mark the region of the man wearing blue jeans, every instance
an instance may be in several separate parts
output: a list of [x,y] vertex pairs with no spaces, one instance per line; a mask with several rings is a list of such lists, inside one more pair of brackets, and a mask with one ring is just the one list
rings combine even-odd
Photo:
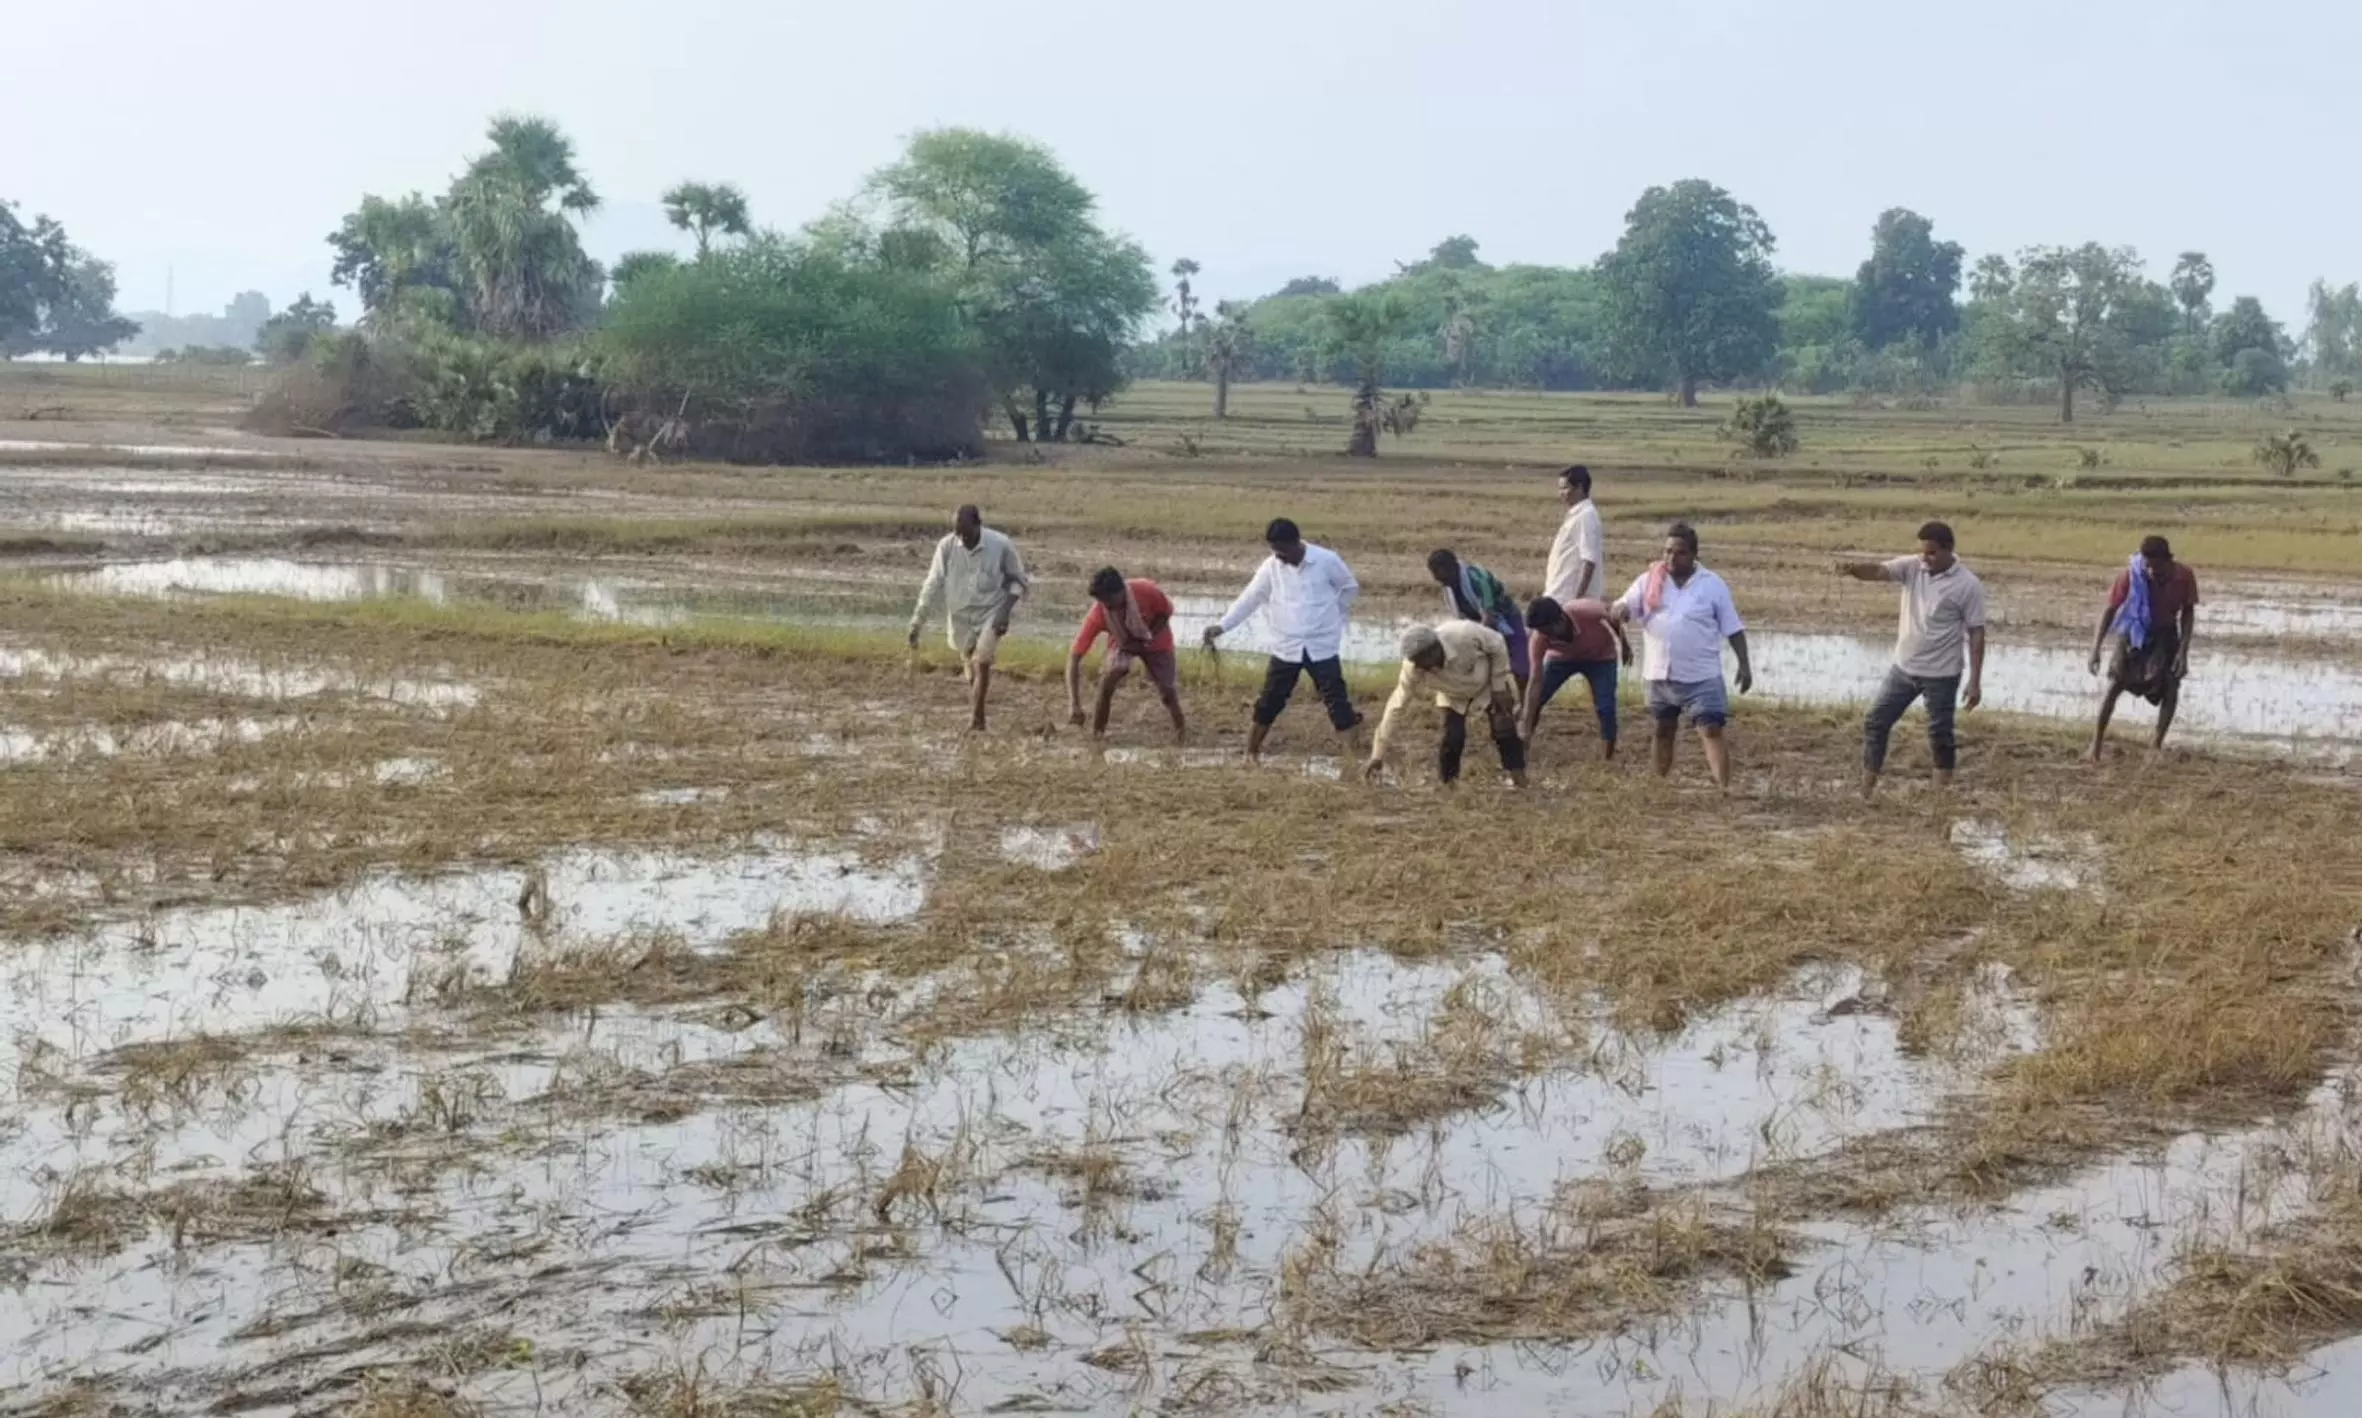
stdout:
[[[1916,700],[1925,698],[1929,741],[1939,787],[1949,788],[1957,765],[1954,710],[1971,711],[1981,703],[1981,674],[1985,651],[1986,603],[1981,581],[1955,557],[1955,535],[1946,523],[1932,521],[1919,528],[1919,554],[1890,560],[1842,560],[1838,572],[1859,580],[1893,582],[1901,587],[1898,633],[1893,662],[1864,720],[1863,798],[1872,797],[1882,773],[1893,728]],[[1967,668],[1966,686],[1961,683],[1964,649]]]
[[1520,735],[1531,742],[1542,709],[1569,680],[1581,676],[1589,687],[1599,725],[1604,759],[1614,759],[1618,735],[1618,666],[1632,663],[1632,649],[1604,603],[1578,599],[1564,606],[1549,596],[1535,598],[1526,609],[1525,620],[1530,636],[1529,661],[1539,669],[1527,682]]
[[1750,691],[1754,679],[1745,634],[1726,583],[1715,573],[1698,565],[1697,533],[1685,522],[1669,527],[1661,556],[1610,609],[1617,622],[1638,625],[1644,636],[1643,677],[1647,685],[1647,704],[1654,723],[1654,768],[1659,777],[1669,775],[1681,721],[1686,717],[1698,731],[1715,785],[1727,793],[1731,767],[1723,735],[1728,716],[1728,699],[1722,672],[1721,651],[1726,640],[1737,658],[1736,684],[1741,695]]

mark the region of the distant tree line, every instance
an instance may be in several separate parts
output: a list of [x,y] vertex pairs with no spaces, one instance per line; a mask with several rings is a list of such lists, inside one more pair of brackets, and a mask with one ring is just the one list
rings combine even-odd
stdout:
[[470,161],[442,196],[366,197],[330,237],[337,280],[360,298],[356,331],[313,331],[263,416],[282,425],[414,424],[486,439],[603,439],[642,458],[676,452],[750,460],[939,458],[975,451],[989,417],[1022,441],[1063,441],[1093,436],[1089,415],[1123,385],[1122,358],[1160,298],[1146,252],[1100,226],[1095,199],[1046,149],[1025,140],[951,128],[923,133],[847,202],[794,234],[758,229],[743,192],[728,183],[683,182],[663,195],[668,218],[691,237],[695,253],[633,252],[605,271],[581,250],[576,222],[599,202],[564,135],[543,120],[504,117],[491,125],[489,150]]
[[1951,388],[1991,401],[2053,401],[2070,421],[2080,403],[2154,394],[2271,395],[2298,383],[2348,389],[2362,372],[2362,286],[2314,284],[2304,336],[2295,340],[2250,296],[2213,310],[2214,270],[2203,252],[2180,253],[2163,283],[2150,277],[2136,251],[2090,243],[1984,256],[1970,270],[1960,244],[1938,239],[1928,218],[1897,207],[1874,224],[1869,253],[1852,279],[1779,273],[1773,234],[1754,210],[1712,184],[1692,179],[1642,194],[1616,247],[1587,267],[1488,266],[1472,237],[1452,236],[1384,280],[1347,292],[1336,280],[1308,275],[1254,301],[1226,303],[1208,320],[1185,282],[1175,284],[1175,326],[1127,352],[1127,368],[1143,377],[1214,380],[1224,404],[1228,382],[1246,378],[1363,386],[1372,363],[1396,386],[1662,390],[1690,403],[1704,386],[1774,387],[1798,393],[1930,394]]

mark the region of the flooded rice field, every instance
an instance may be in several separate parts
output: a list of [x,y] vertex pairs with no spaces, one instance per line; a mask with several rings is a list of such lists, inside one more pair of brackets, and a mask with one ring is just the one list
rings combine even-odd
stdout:
[[[2084,770],[2030,721],[2086,719],[2097,700],[2080,645],[1996,629],[1976,758],[1951,797],[1908,783],[1866,808],[1849,791],[1855,735],[1782,707],[1859,703],[1884,671],[1886,638],[1765,616],[1739,792],[1597,761],[1583,712],[1536,743],[1539,789],[1436,791],[1421,746],[1388,787],[1367,788],[1305,703],[1279,725],[1270,772],[1246,768],[1242,676],[1190,681],[1192,740],[1173,747],[1153,697],[1127,689],[1105,744],[1065,727],[1062,686],[1006,675],[991,732],[967,735],[959,676],[898,645],[913,585],[901,562],[398,551],[382,540],[365,556],[112,553],[28,568],[0,590],[0,888],[0,1405],[10,1412],[470,1414],[1545,1413],[1601,1418],[2347,1413],[2362,1399],[2362,1117],[2350,1044],[2362,911],[2349,745],[2362,731],[2362,615],[2329,588],[2216,578],[2183,703],[2192,755]],[[312,467],[301,454],[155,445],[123,469],[0,469],[38,524],[128,540],[513,514],[547,493]],[[843,652],[733,653],[672,629],[733,620],[851,628]],[[1020,635],[1062,642],[1098,549],[1062,548]],[[1352,627],[1347,658],[1384,666],[1420,601],[1376,594]],[[1228,604],[1212,574],[1174,597],[1189,639]],[[1908,725],[1895,777],[1922,772]]]

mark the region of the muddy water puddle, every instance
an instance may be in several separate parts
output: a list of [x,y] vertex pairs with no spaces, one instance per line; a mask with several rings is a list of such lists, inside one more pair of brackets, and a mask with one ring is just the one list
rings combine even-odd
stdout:
[[[347,1057],[250,1080],[236,1119],[188,1127],[162,1154],[174,1166],[248,1173],[328,1136],[441,1156],[429,1179],[315,1161],[304,1174],[347,1218],[333,1248],[287,1239],[213,1247],[159,1266],[170,1245],[158,1234],[106,1260],[40,1268],[30,1305],[0,1309],[0,1333],[23,1381],[115,1369],[191,1402],[219,1387],[203,1373],[280,1362],[304,1381],[365,1361],[417,1360],[366,1309],[341,1307],[329,1272],[405,1298],[400,1312],[449,1333],[484,1325],[582,1363],[547,1366],[537,1379],[561,1401],[628,1373],[686,1359],[719,1373],[795,1375],[836,1364],[884,1397],[912,1397],[954,1355],[962,1376],[956,1411],[1044,1402],[1117,1412],[1220,1370],[1251,1374],[1285,1259],[1315,1229],[1335,1232],[1343,1271],[1387,1266],[1482,1215],[1545,1204],[1564,1181],[1611,1176],[1621,1185],[1697,1185],[1924,1118],[1955,1072],[1903,1054],[1893,1019],[1855,1008],[1868,983],[1854,970],[1811,970],[1779,995],[1709,1013],[1673,1039],[1621,1035],[1588,1015],[1580,1059],[1409,1129],[1307,1131],[1306,1040],[1338,1040],[1348,1069],[1421,1071],[1438,1035],[1476,1011],[1505,1031],[1552,1028],[1552,1012],[1492,957],[1414,964],[1355,950],[1266,989],[1217,982],[1181,1011],[960,1042],[920,1057],[875,1040],[862,1047],[871,1077],[756,1107],[712,1106],[675,1121],[571,1120],[568,1081],[816,1056],[775,1019],[730,1027],[616,1011],[474,1063],[408,1060],[366,1042]],[[1460,1387],[1448,1364],[1338,1352],[1323,1361],[1351,1375],[1349,1392],[1305,1396],[1314,1411],[1359,1411],[1389,1393],[1448,1401]],[[36,1125],[10,1146],[18,1177],[118,1159],[124,1142]],[[1538,1392],[1561,1357],[1462,1347],[1511,1391]],[[2032,1022],[1997,976],[1979,996],[2021,1048]],[[518,1401],[496,1372],[470,1391],[486,1403]],[[1103,1356],[1144,1338],[1144,1368],[1132,1373]],[[443,1118],[440,1143],[398,1129]],[[19,1182],[15,1216],[39,1204]]]
[[0,764],[70,761],[82,758],[195,755],[210,753],[232,744],[252,744],[301,728],[299,719],[247,719],[170,721],[121,730],[89,725],[47,732],[0,725]]
[[472,706],[481,699],[481,688],[470,683],[373,674],[301,664],[274,665],[230,657],[202,656],[137,657],[107,653],[79,654],[34,647],[0,647],[0,680],[98,679],[131,684],[155,682],[229,696],[277,701],[306,699],[329,694],[348,694],[407,707],[447,710]]

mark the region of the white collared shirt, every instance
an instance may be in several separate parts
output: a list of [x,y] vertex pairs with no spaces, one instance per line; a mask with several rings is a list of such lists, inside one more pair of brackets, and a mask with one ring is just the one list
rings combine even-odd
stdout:
[[1291,566],[1274,555],[1266,558],[1239,597],[1218,623],[1226,635],[1261,610],[1267,615],[1271,656],[1284,661],[1323,661],[1339,656],[1350,609],[1361,588],[1341,558],[1323,546],[1307,544],[1301,563]]
[[[1587,497],[1566,512],[1550,550],[1543,592],[1563,605],[1578,599],[1603,599],[1607,583],[1604,559],[1602,523],[1593,501]],[[1591,579],[1578,583],[1577,578],[1584,560],[1592,562]]]
[[1636,578],[1622,600],[1629,620],[1644,631],[1643,679],[1684,684],[1722,680],[1722,644],[1744,630],[1726,583],[1714,572],[1697,566],[1684,586],[1667,577],[1661,606],[1651,613],[1645,604],[1649,573]]

